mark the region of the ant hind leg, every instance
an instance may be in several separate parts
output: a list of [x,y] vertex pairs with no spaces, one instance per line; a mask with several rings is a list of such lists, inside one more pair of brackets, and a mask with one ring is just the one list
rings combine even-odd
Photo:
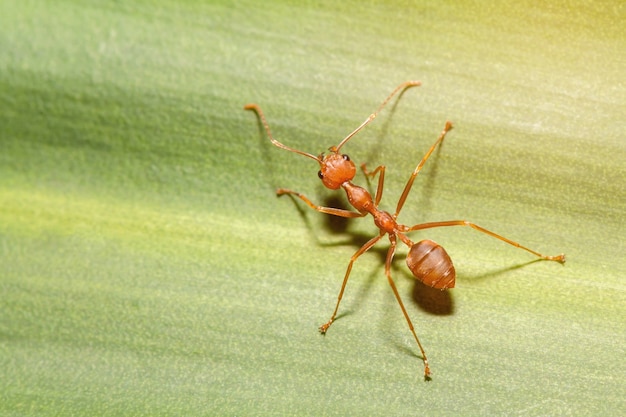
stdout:
[[390,286],[406,320],[409,328],[420,350],[424,366],[424,377],[426,381],[430,380],[430,370],[425,351],[415,331],[411,320],[405,307],[395,284],[391,276],[391,264],[394,256],[397,243],[395,235],[390,235],[391,245],[387,254],[385,265],[385,274],[388,280]]
[[414,225],[406,230],[408,232],[438,227],[461,226],[470,227],[480,232],[488,235],[520,249],[522,249],[542,259],[546,260],[555,261],[561,263],[565,263],[565,254],[553,255],[555,256],[544,255],[520,244],[508,238],[491,231],[471,222],[464,220],[454,220],[450,221],[431,222]]

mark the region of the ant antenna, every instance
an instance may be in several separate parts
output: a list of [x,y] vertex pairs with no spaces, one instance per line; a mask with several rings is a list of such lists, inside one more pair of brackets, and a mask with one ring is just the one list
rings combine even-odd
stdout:
[[268,124],[260,107],[256,104],[252,103],[244,106],[244,110],[250,110],[256,112],[260,119],[269,137],[272,144],[279,148],[302,155],[313,159],[319,163],[321,163],[320,158],[308,153],[291,148],[274,139],[272,135]]
[[339,152],[340,148],[357,133],[364,127],[377,117],[377,115],[385,106],[398,92],[403,91],[408,88],[421,85],[421,81],[408,81],[401,84],[394,90],[392,92],[374,112],[359,126],[351,133],[342,140],[336,147],[332,147],[331,151],[335,152]]

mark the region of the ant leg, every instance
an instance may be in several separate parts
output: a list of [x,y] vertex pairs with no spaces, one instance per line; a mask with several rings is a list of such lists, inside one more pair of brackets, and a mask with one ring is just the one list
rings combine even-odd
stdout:
[[396,286],[391,276],[391,263],[394,256],[397,243],[395,235],[390,235],[391,245],[388,252],[385,264],[385,274],[386,276],[398,303],[406,320],[410,330],[420,350],[424,364],[424,374],[425,380],[430,380],[430,371],[428,362],[425,351],[418,338],[411,320],[406,310]]
[[366,213],[361,213],[337,208],[325,207],[316,205],[303,195],[297,192],[285,189],[279,188],[276,192],[278,196],[286,194],[294,195],[304,201],[305,203],[316,211],[341,217],[352,218],[362,217],[366,215]]
[[377,115],[394,96],[401,91],[403,91],[408,88],[421,85],[421,81],[408,81],[401,84],[395,88],[392,92],[372,114],[359,126],[352,132],[341,141],[340,144],[335,147],[331,148],[331,150],[338,152],[341,147],[350,139],[363,128],[373,120],[377,117]]
[[500,240],[511,245],[529,252],[542,259],[547,260],[556,261],[561,263],[565,263],[565,254],[561,254],[553,256],[549,256],[539,253],[505,237],[488,230],[471,222],[463,220],[452,220],[454,221],[432,222],[420,224],[410,227],[406,230],[407,232],[412,231],[438,227],[455,226],[468,226],[478,231]]
[[337,314],[340,303],[342,299],[347,282],[354,262],[360,256],[376,244],[381,238],[385,234],[380,234],[367,242],[352,256],[347,268],[342,285],[340,290],[335,308],[329,321],[321,326],[319,328],[320,333],[325,334],[328,329],[335,319]]
[[384,165],[379,166],[371,172],[367,170],[365,162],[360,167],[365,175],[370,177],[374,177],[378,172],[379,174],[378,184],[375,196],[375,205],[378,206],[382,197],[383,187],[384,183],[385,167]]
[[435,149],[444,139],[446,135],[453,127],[451,122],[447,121],[443,130],[438,138],[425,155],[415,169],[408,181],[398,202],[394,217],[396,219],[401,210],[410,191],[414,181],[420,171]]

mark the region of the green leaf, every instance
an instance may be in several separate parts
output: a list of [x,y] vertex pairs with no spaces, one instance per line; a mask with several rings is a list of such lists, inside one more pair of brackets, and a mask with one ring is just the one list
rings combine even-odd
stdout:
[[[623,415],[625,410],[626,274],[626,123],[624,6],[616,1],[499,2],[481,5],[468,2],[406,3],[320,2],[100,2],[71,0],[56,2],[0,2],[0,408],[1,415]],[[567,253],[567,263],[536,262],[532,255],[466,227],[428,229],[411,235],[412,240],[433,239],[445,247],[458,269],[455,290],[433,293],[415,282],[405,265],[406,247],[399,248],[391,271],[430,362],[434,380],[424,383],[421,358],[384,275],[386,239],[356,261],[336,321],[324,337],[316,329],[330,318],[350,256],[377,231],[370,217],[345,222],[315,212],[298,200],[274,196],[277,186],[299,191],[316,203],[349,208],[341,191],[325,190],[316,175],[319,167],[310,159],[273,147],[255,115],[242,107],[253,101],[263,108],[274,137],[289,146],[316,155],[335,145],[366,118],[399,83],[413,78],[424,83],[393,100],[370,125],[341,148],[358,164],[387,166],[381,208],[393,211],[408,177],[449,119],[455,127],[421,172],[398,220],[405,224],[465,218],[547,255]],[[359,171],[355,183],[373,188]]]

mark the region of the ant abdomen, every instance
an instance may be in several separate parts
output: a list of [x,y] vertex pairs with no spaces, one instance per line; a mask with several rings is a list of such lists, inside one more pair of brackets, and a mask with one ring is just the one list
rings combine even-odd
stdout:
[[442,290],[455,287],[455,269],[449,256],[443,247],[431,240],[423,240],[412,245],[407,256],[406,261],[408,267],[417,279],[423,283],[434,288]]

